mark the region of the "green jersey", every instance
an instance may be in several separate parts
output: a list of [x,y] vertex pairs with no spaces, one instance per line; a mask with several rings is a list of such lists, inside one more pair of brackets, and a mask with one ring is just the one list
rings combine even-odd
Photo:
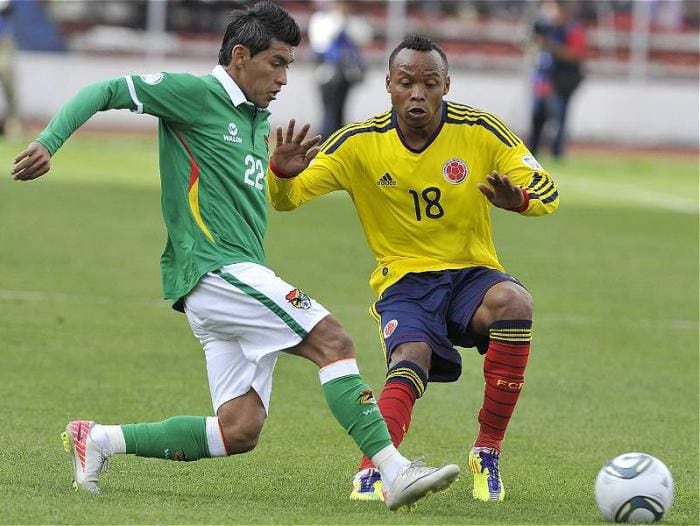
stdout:
[[129,109],[137,113],[146,113],[159,117],[159,141],[162,212],[168,236],[161,260],[164,297],[176,300],[186,295],[205,273],[231,263],[248,262],[264,264],[263,238],[267,228],[266,173],[268,162],[269,112],[251,104],[223,67],[217,66],[210,75],[200,76],[168,73],[122,77],[91,85],[83,89],[60,110],[37,139],[53,155],[71,134],[97,112],[112,109]]

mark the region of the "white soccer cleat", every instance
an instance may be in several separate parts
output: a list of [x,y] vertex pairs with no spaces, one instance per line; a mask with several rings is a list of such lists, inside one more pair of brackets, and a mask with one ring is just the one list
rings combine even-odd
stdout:
[[65,451],[72,453],[73,477],[73,486],[76,491],[81,490],[94,494],[100,494],[100,489],[97,483],[100,473],[107,470],[109,453],[101,448],[90,436],[90,432],[95,422],[91,421],[70,421],[61,435]]
[[401,472],[390,486],[384,484],[384,501],[388,508],[393,511],[403,508],[410,509],[412,504],[427,495],[447,489],[458,477],[461,469],[456,465],[452,464],[437,468],[426,466],[422,461],[414,461]]

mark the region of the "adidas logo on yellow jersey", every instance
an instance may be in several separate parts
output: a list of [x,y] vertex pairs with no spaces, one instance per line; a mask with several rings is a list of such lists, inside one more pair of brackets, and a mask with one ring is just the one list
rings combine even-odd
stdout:
[[396,186],[396,182],[389,173],[385,173],[377,182],[378,187],[379,186]]

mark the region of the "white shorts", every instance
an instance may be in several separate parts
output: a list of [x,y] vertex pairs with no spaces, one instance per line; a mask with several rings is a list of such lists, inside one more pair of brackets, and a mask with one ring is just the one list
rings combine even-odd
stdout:
[[205,275],[185,299],[185,312],[193,332],[204,347],[211,398],[215,412],[226,402],[243,395],[253,388],[260,397],[268,413],[273,372],[278,352],[295,346],[302,341],[315,325],[330,313],[325,308],[298,289],[284,281],[268,268],[254,263],[231,264]]

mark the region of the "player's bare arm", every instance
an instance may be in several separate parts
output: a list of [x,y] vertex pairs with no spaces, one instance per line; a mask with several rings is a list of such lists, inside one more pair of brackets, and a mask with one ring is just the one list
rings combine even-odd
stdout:
[[478,184],[479,189],[494,206],[508,210],[522,208],[524,201],[524,197],[521,188],[513,184],[507,176],[501,176],[498,172],[494,171],[486,177],[489,185],[481,183]]
[[284,133],[282,127],[277,127],[275,149],[270,159],[270,163],[274,171],[277,175],[290,178],[295,176],[302,172],[309,164],[319,151],[319,144],[321,141],[321,136],[317,135],[307,140],[305,140],[311,125],[306,123],[295,136],[294,129],[296,124],[295,119],[291,119],[288,123],[286,133]]
[[47,173],[50,169],[50,163],[51,155],[47,148],[37,141],[34,141],[14,159],[14,165],[11,171],[11,176],[16,180],[33,180]]

